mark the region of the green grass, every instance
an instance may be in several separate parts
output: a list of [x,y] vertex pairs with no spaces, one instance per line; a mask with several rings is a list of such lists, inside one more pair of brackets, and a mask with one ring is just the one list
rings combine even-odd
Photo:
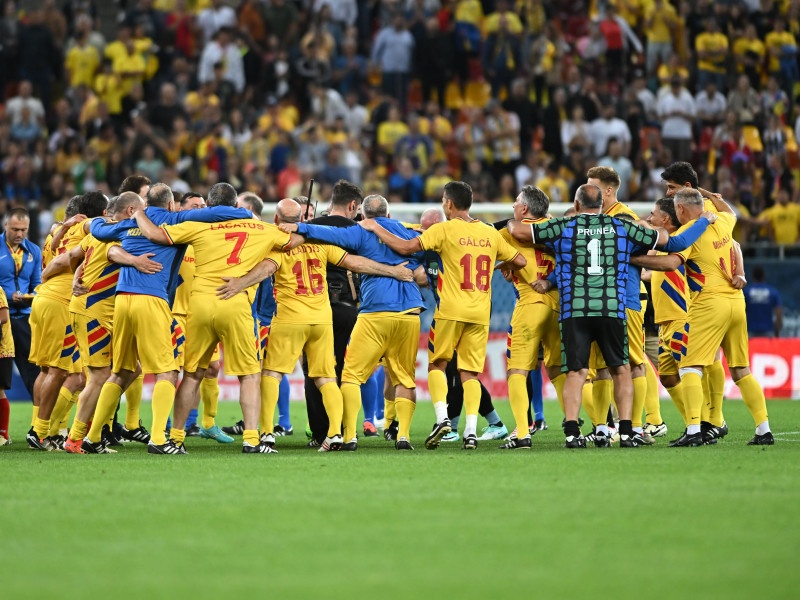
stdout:
[[[654,448],[571,451],[564,450],[557,404],[544,405],[551,428],[536,435],[532,452],[502,453],[495,449],[501,442],[483,442],[477,452],[467,454],[451,444],[429,453],[422,443],[432,421],[431,405],[420,404],[412,434],[415,453],[396,453],[384,439],[362,439],[358,453],[321,454],[303,448],[304,404],[292,403],[296,435],[278,440],[279,455],[242,456],[238,441],[228,447],[195,438],[187,439],[188,456],[150,457],[141,445],[128,445],[117,456],[78,456],[30,451],[24,442],[30,405],[12,404],[12,446],[0,449],[0,538],[2,545],[0,596],[8,599],[68,594],[72,597],[153,598],[259,597],[266,598],[463,598],[604,596],[619,597],[795,598],[800,579],[795,563],[800,549],[800,403],[770,402],[771,423],[780,441],[773,447],[746,447],[753,434],[752,420],[741,402],[727,402],[724,413],[732,433],[716,447],[669,449],[662,437]],[[679,418],[669,402],[662,408],[671,430],[666,439],[677,437]],[[222,403],[218,423],[231,423],[240,417],[236,404]],[[497,403],[502,418],[512,422],[507,402]],[[149,404],[144,404],[142,417],[149,420]]]

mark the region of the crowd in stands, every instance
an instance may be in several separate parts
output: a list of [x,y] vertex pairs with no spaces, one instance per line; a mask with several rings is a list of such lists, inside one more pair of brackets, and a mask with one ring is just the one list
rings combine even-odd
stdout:
[[269,203],[306,191],[309,178],[316,178],[321,199],[340,177],[397,202],[439,201],[444,183],[457,177],[473,185],[476,201],[511,203],[522,185],[535,183],[556,204],[570,201],[590,166],[611,165],[622,177],[621,201],[651,201],[663,195],[661,169],[676,160],[690,160],[702,177],[701,187],[722,192],[741,214],[739,240],[769,239],[784,245],[797,243],[800,224],[798,137],[800,0],[557,0],[119,0],[119,23],[100,23],[97,0],[44,0],[42,8],[24,12],[16,1],[5,0],[0,21],[0,214],[21,203],[40,217],[32,219],[32,239],[41,238],[73,194],[98,188],[112,195],[126,176],[135,172],[169,184],[176,192],[204,192],[217,181],[228,181],[239,191],[253,191]]

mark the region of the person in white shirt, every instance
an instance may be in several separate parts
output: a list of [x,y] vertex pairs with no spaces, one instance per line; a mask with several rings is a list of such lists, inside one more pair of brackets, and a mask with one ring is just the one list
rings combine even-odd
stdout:
[[331,15],[331,19],[335,22],[341,23],[347,26],[355,26],[358,15],[358,9],[356,0],[314,0],[314,12],[319,13],[325,5],[330,6]]
[[670,92],[658,98],[657,111],[662,121],[662,143],[671,150],[673,161],[687,161],[691,158],[692,124],[696,114],[695,102],[689,91],[682,87],[681,77],[673,77],[670,84]]
[[714,127],[723,121],[727,105],[727,101],[724,95],[718,91],[715,82],[709,81],[706,85],[705,89],[697,94],[695,98],[696,114],[700,127]]
[[597,166],[604,166],[613,168],[618,174],[620,178],[620,186],[617,195],[618,200],[625,202],[629,200],[630,186],[634,174],[632,162],[622,154],[622,147],[617,138],[613,137],[608,140],[608,154],[597,161]]
[[615,137],[621,143],[623,154],[628,154],[630,150],[630,146],[632,139],[629,127],[626,122],[616,116],[616,109],[613,103],[609,102],[602,107],[601,117],[592,121],[589,131],[594,156],[603,156],[606,152],[610,138]]
[[319,121],[329,125],[333,124],[336,117],[346,115],[347,111],[347,106],[340,93],[332,88],[327,88],[317,82],[311,82],[309,86],[311,111],[312,115]]
[[32,96],[32,84],[28,81],[21,81],[18,90],[18,95],[10,99],[6,104],[6,112],[11,121],[11,125],[17,125],[22,123],[22,116],[24,109],[28,109],[30,116],[41,124],[44,123],[45,112],[41,100]]
[[579,104],[575,104],[571,113],[570,119],[564,121],[561,125],[561,136],[564,155],[568,155],[569,149],[573,142],[585,146],[589,144],[590,140],[590,132],[591,126],[584,118],[584,112],[583,107]]
[[214,67],[220,62],[222,66],[222,78],[233,85],[237,93],[244,92],[245,80],[243,60],[241,52],[236,43],[231,40],[230,30],[223,28],[216,33],[214,40],[207,44],[201,56],[198,71],[198,81],[202,84],[214,81]]
[[237,23],[237,19],[236,14],[233,8],[224,4],[223,0],[211,0],[211,6],[200,12],[197,21],[198,26],[202,33],[204,43],[207,45],[217,32],[224,27],[236,27]]

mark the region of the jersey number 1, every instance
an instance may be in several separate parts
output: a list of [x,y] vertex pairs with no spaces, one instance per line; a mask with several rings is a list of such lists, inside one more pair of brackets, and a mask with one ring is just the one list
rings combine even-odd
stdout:
[[460,264],[463,270],[463,279],[460,288],[461,290],[470,291],[478,290],[485,293],[489,288],[491,275],[491,258],[486,255],[480,255],[475,258],[475,279],[473,284],[472,279],[472,274],[473,270],[472,263],[472,255],[467,254],[461,259]]
[[589,268],[587,270],[587,275],[601,275],[604,273],[604,269],[600,265],[600,239],[591,239],[588,244],[588,247],[590,262]]

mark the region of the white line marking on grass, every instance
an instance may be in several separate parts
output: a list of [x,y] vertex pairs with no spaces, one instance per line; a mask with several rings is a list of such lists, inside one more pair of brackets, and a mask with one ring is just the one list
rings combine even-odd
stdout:
[[773,432],[774,437],[775,436],[780,436],[785,435],[783,436],[794,435],[800,435],[800,431],[792,431],[790,432]]

